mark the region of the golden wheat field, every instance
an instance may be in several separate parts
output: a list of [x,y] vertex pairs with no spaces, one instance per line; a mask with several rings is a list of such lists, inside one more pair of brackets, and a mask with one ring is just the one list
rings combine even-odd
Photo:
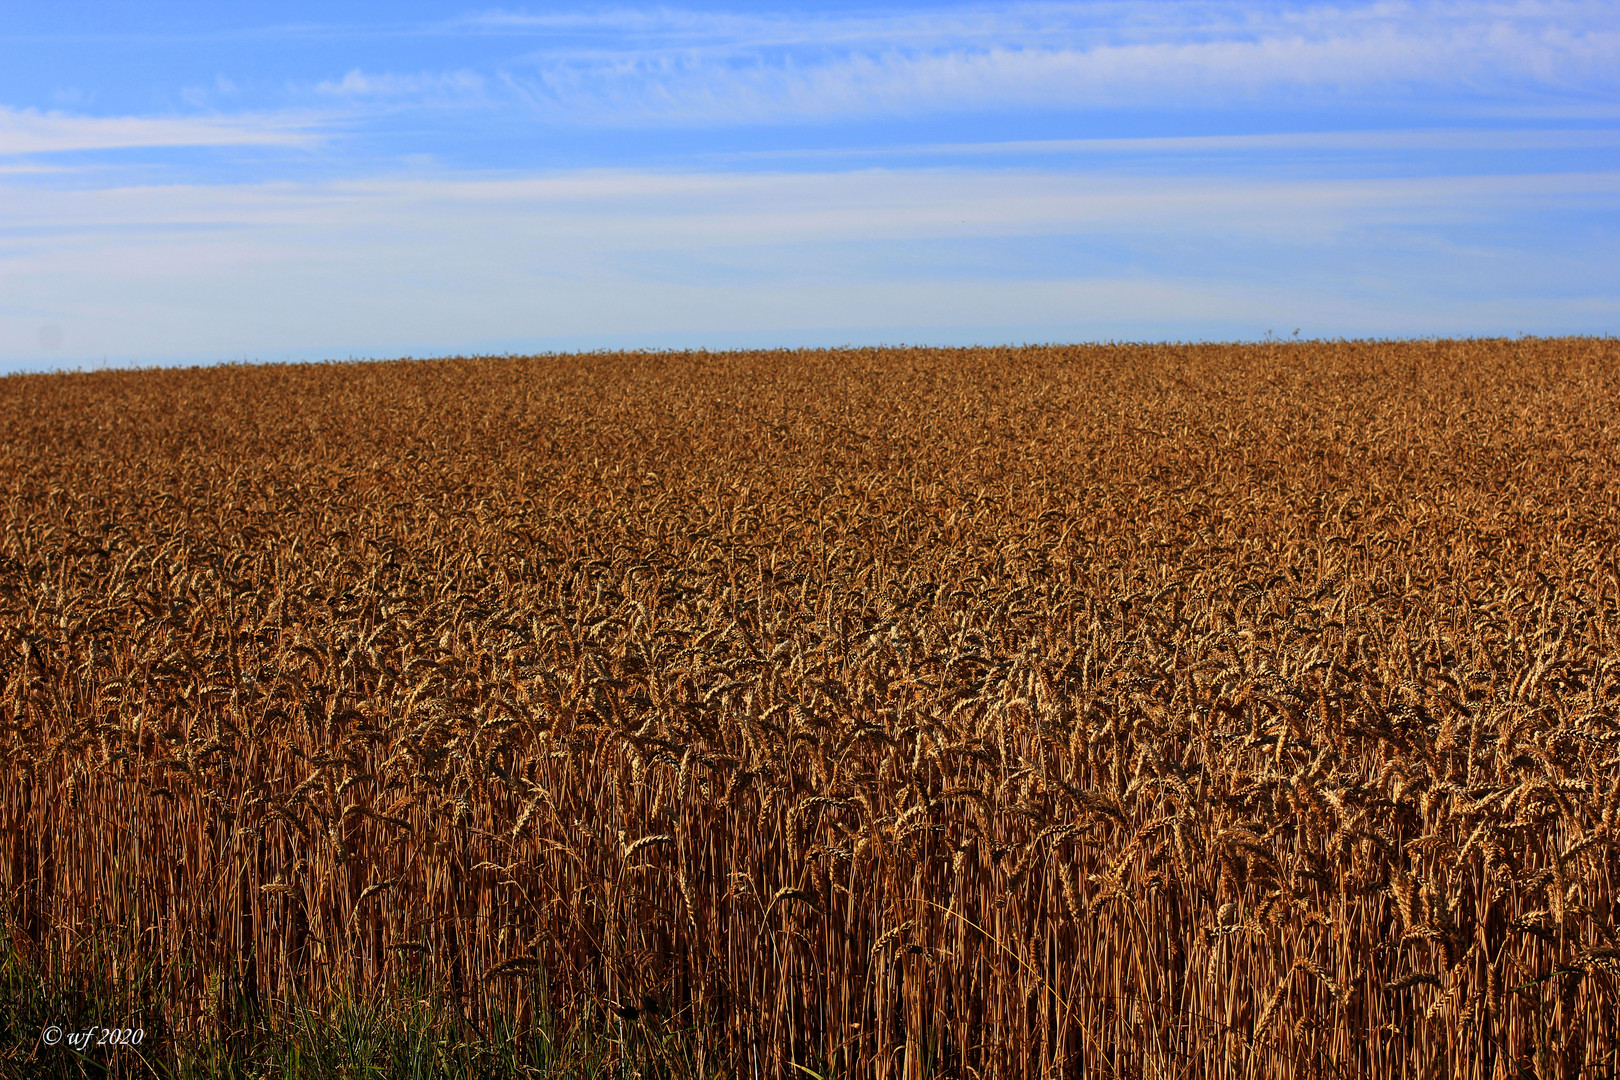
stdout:
[[1620,340],[1518,340],[624,354],[20,376],[0,380],[0,905],[18,948],[108,970],[134,961],[106,941],[128,941],[160,973],[154,1006],[174,1029],[219,1018],[227,995],[262,1010],[360,995],[446,994],[473,1024],[490,1015],[601,1025],[624,1060],[675,1039],[694,1074],[760,1077],[1606,1077],[1620,1060]]

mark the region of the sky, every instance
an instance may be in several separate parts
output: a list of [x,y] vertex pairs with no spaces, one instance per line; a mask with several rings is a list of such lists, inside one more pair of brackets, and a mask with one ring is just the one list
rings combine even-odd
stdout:
[[1254,3],[1230,0],[919,4],[548,4],[488,8],[414,0],[374,3],[11,0],[0,11],[0,372],[100,366],[661,348],[1583,334],[1620,332],[1620,1]]

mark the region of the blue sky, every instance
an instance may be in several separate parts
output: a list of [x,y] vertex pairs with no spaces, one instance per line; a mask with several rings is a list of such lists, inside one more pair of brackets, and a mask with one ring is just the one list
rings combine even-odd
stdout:
[[1620,331],[1620,3],[1507,2],[830,4],[557,4],[495,8],[436,3],[8,3],[0,21],[0,371],[73,366],[648,347],[1197,339],[1585,333]]

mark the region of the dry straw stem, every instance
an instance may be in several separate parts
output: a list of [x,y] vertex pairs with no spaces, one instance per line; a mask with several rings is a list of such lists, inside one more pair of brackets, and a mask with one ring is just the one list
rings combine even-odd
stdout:
[[[164,977],[156,1001],[171,1021],[220,1014],[219,971],[262,1009],[440,988],[472,1022],[548,1012],[568,1031],[612,1002],[662,1002],[636,1029],[686,1038],[705,1074],[820,1074],[977,1076],[1593,1076],[1620,1067],[1616,823],[1620,816],[1620,346],[1608,338],[692,354],[660,353],[7,377],[0,390],[0,903],[18,948],[89,968],[101,962],[84,927],[125,928]],[[634,1072],[632,1038],[605,1051]]]

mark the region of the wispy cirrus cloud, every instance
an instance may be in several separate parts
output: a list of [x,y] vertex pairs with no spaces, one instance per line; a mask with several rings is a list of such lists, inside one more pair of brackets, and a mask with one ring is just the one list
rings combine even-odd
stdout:
[[1261,155],[1299,151],[1320,151],[1376,154],[1390,152],[1503,152],[1620,150],[1620,130],[1593,128],[1498,128],[1494,129],[1414,129],[1298,132],[1188,136],[1143,136],[915,144],[874,148],[799,148],[734,152],[712,155],[718,158],[754,161],[820,159],[825,160],[1009,157],[1077,156],[1138,158],[1160,156]]
[[[1107,0],[820,13],[814,7],[740,13],[647,6],[483,13],[430,22],[227,29],[217,50],[188,39],[133,46],[124,88],[87,62],[36,65],[83,94],[18,98],[0,110],[0,366],[43,359],[371,355],[448,349],[1131,336],[1241,336],[1287,325],[1326,335],[1606,331],[1620,315],[1619,172],[1620,52],[1620,0],[1258,2]],[[259,147],[296,153],[197,153],[208,148]]]
[[[1467,112],[1594,119],[1620,117],[1620,1],[1511,0],[1479,3],[1385,0],[1295,4],[1210,0],[1103,0],[821,14],[789,11],[745,13],[644,6],[528,12],[489,11],[437,22],[390,25],[368,39],[360,27],[281,27],[259,32],[265,41],[315,41],[338,63],[293,78],[246,80],[222,71],[170,91],[196,115],[159,117],[77,113],[0,110],[0,154],[133,146],[295,145],[314,136],[302,109],[345,115],[361,130],[380,105],[392,111],[451,103],[512,115],[516,104],[533,120],[590,128],[796,124],[1029,111],[1064,113],[1115,110],[1343,110],[1373,105],[1452,119]],[[453,42],[460,64],[436,69],[421,63],[425,51]],[[368,42],[389,41],[392,55]]]
[[760,340],[820,340],[859,327],[867,340],[931,331],[933,340],[1040,333],[1081,338],[1129,333],[1251,334],[1286,322],[1314,333],[1367,334],[1592,329],[1620,312],[1619,282],[1600,248],[1551,252],[1489,230],[1529,209],[1576,219],[1620,201],[1620,171],[1424,178],[1269,180],[1213,175],[1181,178],[989,169],[877,169],[837,173],[684,173],[592,170],[524,177],[450,175],[318,182],[0,191],[0,360],[34,362],[44,326],[61,330],[60,356],[193,357],[240,355],[245,348],[308,356],[481,347],[537,348],[569,341],[608,344]]
[[0,107],[0,157],[134,148],[254,146],[308,148],[321,142],[320,121],[306,114],[171,116],[89,116],[60,112]]
[[628,9],[600,13],[484,14],[470,24],[558,36],[502,70],[510,91],[552,116],[602,122],[724,123],[1020,108],[1071,109],[1131,107],[1293,105],[1351,100],[1392,102],[1415,86],[1477,104],[1530,98],[1551,106],[1620,108],[1620,6],[1613,3],[1376,3],[1372,4],[1063,3],[961,8],[892,15],[794,17]]
[[[27,224],[32,235],[84,239],[105,232],[180,236],[217,230],[234,239],[252,228],[304,230],[311,239],[336,231],[391,227],[402,237],[460,231],[487,238],[487,227],[502,228],[516,245],[557,242],[559,249],[698,251],[785,243],[1130,233],[1151,227],[1191,238],[1287,238],[1300,242],[1327,242],[1350,230],[1491,220],[1520,203],[1612,203],[1620,199],[1620,171],[1402,178],[1256,180],[1234,176],[1158,177],[1033,170],[877,169],[832,173],[698,173],[592,170],[528,177],[400,177],[302,183],[136,186],[82,191],[15,190],[8,195],[10,225]],[[16,245],[0,242],[0,259]]]
[[320,81],[314,88],[316,93],[340,98],[465,97],[477,95],[483,91],[486,81],[479,73],[468,70],[409,74],[369,73],[356,68],[348,71],[341,79]]

